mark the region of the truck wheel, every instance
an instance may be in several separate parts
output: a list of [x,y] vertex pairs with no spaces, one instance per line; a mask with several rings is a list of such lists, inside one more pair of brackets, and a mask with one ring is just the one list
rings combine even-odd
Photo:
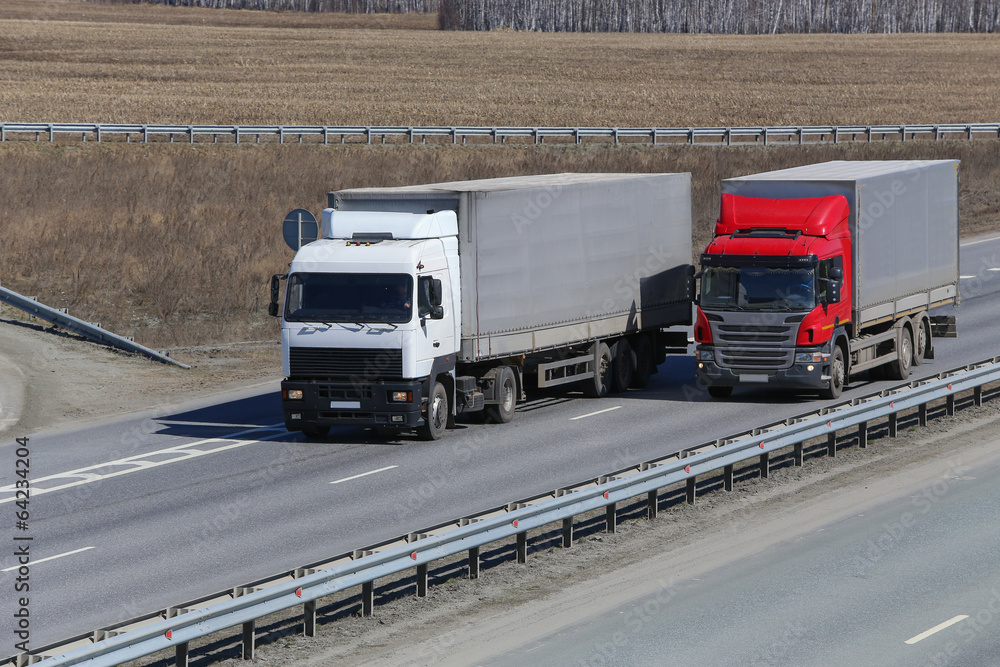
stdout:
[[599,361],[598,368],[596,368],[594,377],[585,381],[583,390],[585,395],[590,398],[602,398],[608,395],[610,390],[611,382],[612,359],[609,347],[604,343],[600,343],[599,352]]
[[641,334],[635,338],[634,352],[635,366],[630,387],[638,389],[645,388],[649,382],[655,366],[653,346],[648,335]]
[[831,378],[828,388],[820,390],[820,397],[824,399],[835,399],[840,397],[842,393],[846,379],[846,370],[844,357],[842,349],[838,344],[834,348],[833,358],[831,362],[830,371]]
[[488,421],[499,424],[508,423],[514,418],[517,396],[517,383],[513,372],[508,366],[502,366],[498,374],[497,383],[499,390],[500,403],[486,406],[484,412]]
[[449,409],[447,392],[441,383],[435,382],[427,403],[427,414],[425,420],[425,424],[417,428],[417,432],[420,439],[427,441],[439,440],[443,435],[447,427]]
[[634,373],[635,363],[634,357],[630,343],[626,338],[620,338],[615,345],[615,352],[612,370],[612,374],[611,393],[618,393],[626,391],[629,387],[632,381]]
[[328,435],[329,427],[319,426],[308,426],[302,428],[302,432],[308,440],[317,440],[325,438]]
[[913,355],[913,349],[912,336],[908,328],[902,327],[897,340],[898,359],[887,366],[887,374],[889,379],[894,380],[905,380],[909,378]]
[[709,386],[708,389],[709,395],[714,398],[727,398],[731,396],[733,390],[733,386]]
[[929,335],[926,327],[927,321],[922,319],[918,324],[913,347],[913,356],[912,365],[917,366],[923,363],[928,346],[929,340]]

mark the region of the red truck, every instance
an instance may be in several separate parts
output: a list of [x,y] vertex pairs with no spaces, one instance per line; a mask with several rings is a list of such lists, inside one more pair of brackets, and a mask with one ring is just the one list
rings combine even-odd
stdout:
[[958,160],[928,161],[836,161],[730,179],[722,182],[722,203],[714,237],[701,256],[700,287],[695,328],[698,379],[714,398],[728,397],[735,386],[792,388],[818,391],[822,398],[838,398],[851,375],[867,370],[871,379],[906,380],[912,367],[933,356],[933,337],[955,335],[955,316],[930,314],[932,308],[958,304]]

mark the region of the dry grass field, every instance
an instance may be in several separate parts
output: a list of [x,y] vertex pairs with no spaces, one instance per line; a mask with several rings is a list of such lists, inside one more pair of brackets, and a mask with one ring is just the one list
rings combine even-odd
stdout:
[[1000,100],[1000,35],[787,35],[765,36],[444,32],[434,30],[434,15],[342,15],[213,10],[143,5],[104,5],[56,0],[0,0],[0,116],[4,121],[268,124],[420,124],[677,126],[963,122],[995,122]]
[[280,223],[286,212],[300,206],[319,213],[328,190],[377,184],[396,185],[458,179],[569,171],[650,172],[693,172],[696,250],[705,246],[718,210],[718,180],[729,176],[832,159],[962,158],[962,222],[964,235],[995,228],[1000,220],[1000,141],[860,145],[718,149],[591,146],[455,147],[378,147],[155,145],[102,144],[38,146],[30,142],[0,146],[0,240],[0,280],[4,285],[85,318],[151,346],[164,347],[277,338],[277,322],[265,315],[269,275],[285,270],[293,255],[280,238]]
[[[186,9],[144,5],[108,6],[56,0],[0,0],[0,121],[199,123],[384,124],[717,125],[995,121],[1000,95],[1000,37],[992,35],[739,37],[667,35],[597,35],[439,32],[430,16],[344,16]],[[961,158],[963,234],[1000,227],[1000,142],[993,140],[734,149],[625,146],[393,146],[94,144],[67,138],[53,144],[22,141],[0,144],[0,283],[155,347],[276,339],[277,322],[265,315],[268,277],[285,269],[292,254],[280,239],[280,219],[299,205],[318,212],[331,189],[563,171],[693,172],[697,249],[704,245],[717,212],[718,181],[728,176],[831,159]]]

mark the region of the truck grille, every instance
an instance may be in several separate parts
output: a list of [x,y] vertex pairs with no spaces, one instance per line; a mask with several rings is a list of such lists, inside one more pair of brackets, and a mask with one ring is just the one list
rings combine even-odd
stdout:
[[291,347],[289,351],[290,375],[296,378],[367,377],[373,378],[402,378],[402,351],[398,349],[310,348],[306,347]]
[[[750,370],[771,370],[787,368],[793,364],[798,323],[803,319],[803,315],[732,313],[727,312],[722,319],[717,313],[710,320],[717,353],[717,363],[723,367]],[[738,322],[743,318],[754,320],[747,322]]]

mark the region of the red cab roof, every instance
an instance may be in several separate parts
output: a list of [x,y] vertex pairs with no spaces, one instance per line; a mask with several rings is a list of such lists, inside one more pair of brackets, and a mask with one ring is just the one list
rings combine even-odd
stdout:
[[716,236],[729,235],[739,230],[747,231],[751,229],[777,229],[798,230],[807,235],[832,237],[835,231],[846,234],[846,223],[842,231],[835,228],[848,220],[850,211],[847,199],[842,195],[796,199],[777,199],[746,197],[723,193],[720,215],[715,232]]

